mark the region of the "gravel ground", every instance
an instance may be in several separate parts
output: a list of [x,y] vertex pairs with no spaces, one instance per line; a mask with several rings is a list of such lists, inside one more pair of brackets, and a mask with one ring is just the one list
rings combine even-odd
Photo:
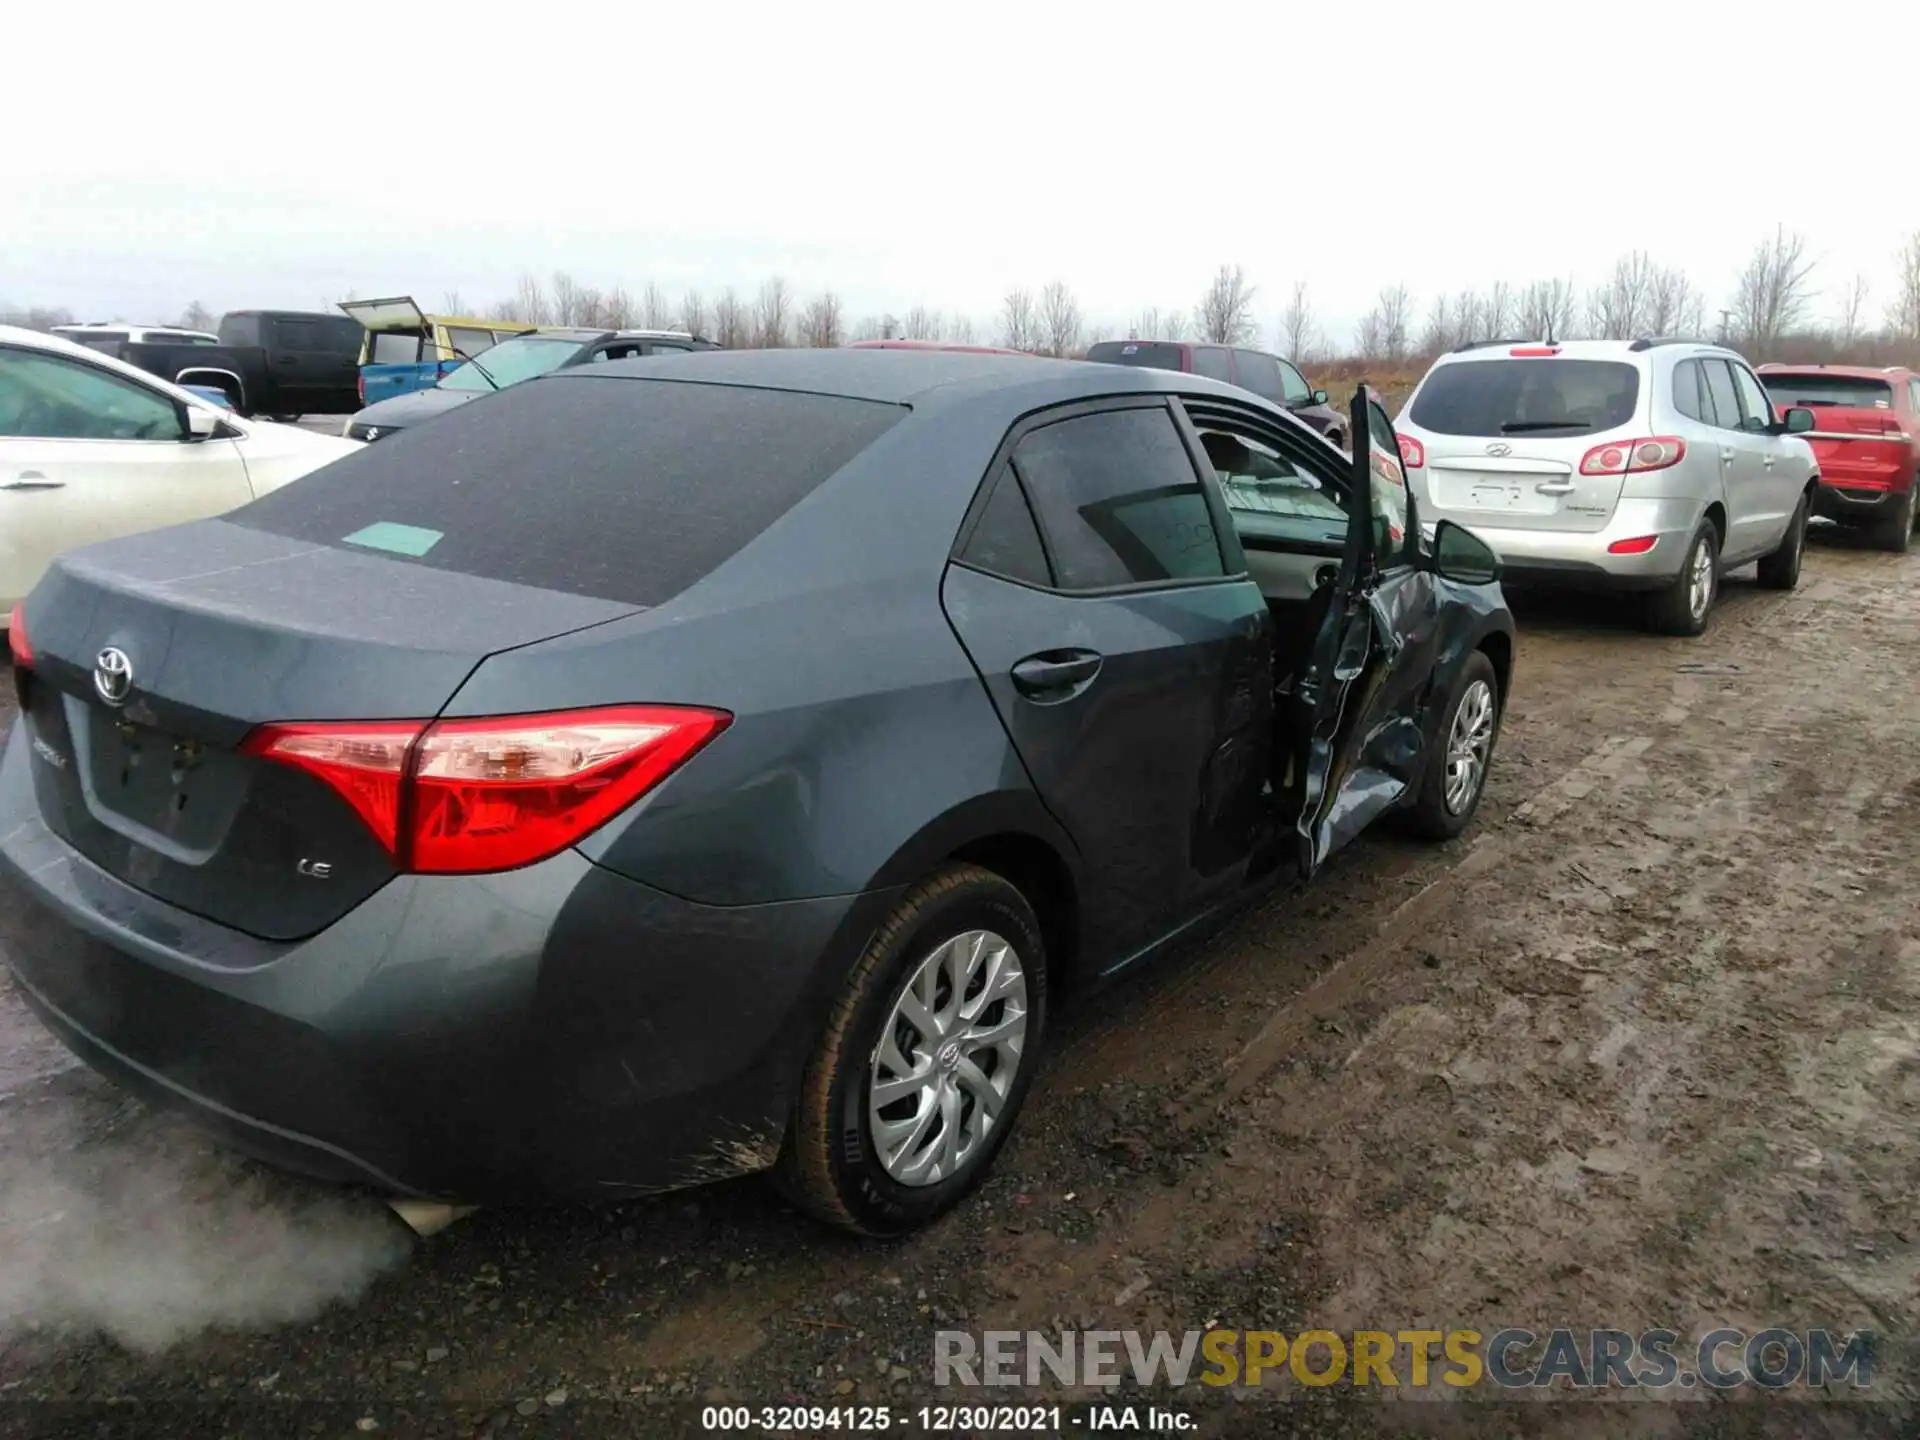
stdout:
[[1866,1328],[1885,1336],[1871,1406],[1688,1394],[1666,1403],[1488,1405],[1435,1386],[1432,1405],[1282,1385],[1249,1395],[1190,1388],[1158,1400],[1195,1416],[1201,1435],[1895,1433],[1918,1389],[1911,1347],[1920,1275],[1920,931],[1910,889],[1919,842],[1920,557],[1888,557],[1818,531],[1799,591],[1781,597],[1734,578],[1705,641],[1660,641],[1601,604],[1525,602],[1517,683],[1485,809],[1470,835],[1439,850],[1369,836],[1308,891],[1285,887],[1222,934],[1062,1019],[1019,1131],[980,1197],[924,1235],[889,1247],[858,1244],[804,1222],[752,1181],[617,1207],[481,1213],[422,1243],[399,1231],[376,1199],[291,1182],[226,1155],[77,1067],[0,993],[0,1400],[41,1428],[82,1416],[43,1402],[137,1400],[146,1431],[354,1434],[700,1433],[699,1403],[930,1404],[932,1329],[1472,1327]]

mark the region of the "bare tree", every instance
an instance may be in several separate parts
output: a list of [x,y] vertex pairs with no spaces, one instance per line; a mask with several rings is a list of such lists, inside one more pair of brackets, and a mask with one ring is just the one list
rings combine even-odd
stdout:
[[762,284],[755,307],[754,322],[754,344],[759,348],[785,348],[789,343],[789,327],[791,316],[792,298],[785,279],[775,276]]
[[1001,340],[1004,347],[1024,351],[1034,351],[1039,348],[1041,337],[1040,320],[1031,293],[1022,287],[1015,287],[1003,298],[1001,316]]
[[600,298],[598,323],[610,329],[626,329],[634,326],[637,309],[632,296],[623,286],[617,286],[603,294]]
[[1520,295],[1517,305],[1517,325],[1530,339],[1567,338],[1574,328],[1574,286],[1570,280],[1552,279],[1532,282]]
[[1307,360],[1318,346],[1318,325],[1305,280],[1297,280],[1293,286],[1290,299],[1281,316],[1280,331],[1282,345],[1288,357],[1297,363]]
[[813,348],[834,348],[843,343],[843,314],[840,300],[831,290],[812,298],[802,312],[799,323],[801,344]]
[[1476,291],[1469,288],[1459,292],[1453,302],[1451,313],[1452,342],[1454,346],[1495,337],[1487,323],[1485,304]]
[[1886,325],[1894,338],[1909,342],[1920,342],[1920,230],[1909,237],[1897,260],[1895,291],[1886,311]]
[[514,298],[509,304],[513,310],[509,318],[530,325],[554,324],[552,308],[538,279],[530,273],[524,273],[518,281]]
[[656,283],[649,281],[642,290],[637,309],[637,322],[640,327],[648,329],[666,329],[672,324],[671,309],[664,293]]
[[1248,340],[1254,328],[1252,312],[1256,290],[1246,280],[1242,266],[1222,264],[1196,310],[1196,325],[1202,338],[1215,343],[1236,344]]
[[21,309],[0,303],[0,324],[44,332],[56,327],[75,323],[73,313],[64,307],[31,306]]
[[1852,346],[1862,335],[1870,282],[1864,274],[1856,274],[1842,291],[1835,338],[1842,348]]
[[752,337],[752,326],[748,307],[732,287],[728,287],[714,304],[714,333],[712,338],[723,348],[732,349],[747,348]]
[[[1381,289],[1377,296],[1375,305],[1368,318],[1374,322],[1375,348],[1368,352],[1370,358],[1375,356],[1393,361],[1405,360],[1408,350],[1413,297],[1403,283]],[[1363,319],[1362,328],[1366,328],[1367,322]]]
[[1777,226],[1775,236],[1757,245],[1739,278],[1731,307],[1732,330],[1752,358],[1765,359],[1783,337],[1802,319],[1811,298],[1809,282],[1815,263],[1806,256],[1805,238],[1798,233],[1788,234],[1783,225]]
[[1608,280],[1590,290],[1587,305],[1587,327],[1597,338],[1630,339],[1649,333],[1649,314],[1656,276],[1656,267],[1647,252],[1636,250],[1618,259]]
[[1083,321],[1081,309],[1071,290],[1063,281],[1055,280],[1047,285],[1042,293],[1041,310],[1045,353],[1058,357],[1066,357],[1076,352],[1080,344]]
[[1454,347],[1453,309],[1445,296],[1436,296],[1430,305],[1427,316],[1414,347],[1414,353],[1430,360]]
[[[196,299],[184,309],[177,323],[181,328],[205,332],[213,331],[217,327],[218,319],[209,308]],[[459,310],[451,310],[446,313],[459,314]]]
[[1484,333],[1479,338],[1498,339],[1507,337],[1514,324],[1518,306],[1512,287],[1506,280],[1500,280],[1493,283],[1481,304],[1480,318]]
[[1150,307],[1137,315],[1128,325],[1128,338],[1173,341],[1184,339],[1188,331],[1186,316],[1180,309],[1162,310],[1158,307]]
[[679,328],[693,335],[707,337],[711,328],[711,316],[703,296],[697,289],[689,289],[681,301],[679,316]]
[[552,312],[552,323],[559,325],[575,325],[583,322],[588,293],[568,272],[556,271],[551,280]]
[[1699,335],[1704,331],[1704,298],[1680,267],[1656,267],[1651,275],[1646,298],[1646,317],[1647,333],[1654,336]]
[[941,313],[936,310],[930,310],[924,305],[916,304],[901,323],[902,338],[926,341],[935,341],[941,338],[943,329]]
[[957,314],[948,321],[946,331],[948,340],[957,344],[971,345],[976,343],[976,328],[972,318],[963,314]]

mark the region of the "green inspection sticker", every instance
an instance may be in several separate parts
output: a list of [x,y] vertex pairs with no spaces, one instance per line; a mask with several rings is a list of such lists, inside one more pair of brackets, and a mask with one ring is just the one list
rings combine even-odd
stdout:
[[414,557],[425,556],[443,537],[443,532],[391,522],[378,522],[344,537],[342,542]]

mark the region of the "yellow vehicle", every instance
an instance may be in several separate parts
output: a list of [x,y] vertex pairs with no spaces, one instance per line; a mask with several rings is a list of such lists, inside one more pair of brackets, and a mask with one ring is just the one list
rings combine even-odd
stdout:
[[364,332],[359,360],[359,397],[362,406],[432,386],[446,373],[505,338],[526,333],[534,327],[494,320],[426,314],[410,296],[340,302],[339,308],[362,325]]

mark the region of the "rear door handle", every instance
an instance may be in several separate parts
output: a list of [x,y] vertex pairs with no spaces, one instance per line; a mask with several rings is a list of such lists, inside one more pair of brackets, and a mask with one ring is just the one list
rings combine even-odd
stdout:
[[1084,685],[1097,675],[1104,659],[1099,653],[1081,649],[1066,649],[1041,652],[1017,662],[1012,668],[1011,676],[1017,690],[1030,698],[1063,697],[1063,693]]
[[1730,464],[1734,462],[1735,456],[1735,452],[1732,448],[1723,447],[1720,452],[1720,456],[1723,462]]
[[20,473],[13,481],[5,483],[0,489],[13,490],[25,490],[62,488],[66,482],[48,478],[41,472],[28,471]]

